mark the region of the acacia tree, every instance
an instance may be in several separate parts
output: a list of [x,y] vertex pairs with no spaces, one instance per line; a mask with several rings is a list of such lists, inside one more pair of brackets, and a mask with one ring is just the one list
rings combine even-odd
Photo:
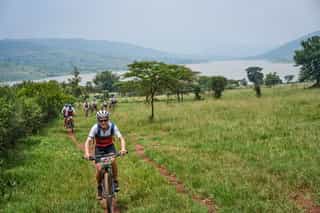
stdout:
[[82,93],[79,84],[81,81],[80,73],[77,67],[75,65],[73,68],[73,73],[72,71],[73,77],[69,79],[68,80],[69,84],[71,87],[71,93],[76,97],[80,97]]
[[295,53],[294,58],[296,65],[297,66],[301,66],[301,69],[299,75],[299,79],[300,81],[313,80],[317,82],[311,87],[320,87],[320,36],[315,36],[307,40],[302,42],[301,44],[303,48],[302,50],[296,50]]
[[274,73],[270,73],[266,74],[265,81],[266,86],[273,86],[277,84],[281,84],[282,82],[282,81],[279,76],[276,72],[272,72]]
[[119,80],[119,76],[115,74],[108,70],[97,74],[93,80],[94,84],[101,90],[106,90],[109,92],[113,92],[117,90],[116,84]]
[[225,77],[221,76],[215,76],[211,77],[211,88],[214,92],[214,97],[216,98],[220,98],[222,96],[222,92],[223,92],[227,84],[227,79]]
[[256,96],[259,97],[261,96],[261,90],[260,86],[263,82],[263,78],[264,76],[262,72],[263,68],[256,66],[251,66],[253,67],[249,67],[246,69],[248,78],[254,85],[254,89],[256,92]]
[[146,61],[136,62],[136,61],[133,63],[128,65],[129,69],[129,71],[128,72],[124,74],[124,78],[131,78],[130,82],[131,81],[137,82],[146,93],[146,97],[150,97],[151,110],[151,114],[150,119],[153,120],[154,118],[154,98],[156,94],[164,88],[164,86],[168,80],[168,76],[166,71],[167,69],[167,65],[163,63],[154,61]]
[[183,101],[183,94],[184,94],[186,90],[192,90],[193,88],[193,82],[195,81],[195,77],[198,73],[191,70],[191,69],[181,65],[167,65],[166,74],[167,74],[167,78],[166,85],[169,89],[171,91],[177,95],[177,98],[178,102]]

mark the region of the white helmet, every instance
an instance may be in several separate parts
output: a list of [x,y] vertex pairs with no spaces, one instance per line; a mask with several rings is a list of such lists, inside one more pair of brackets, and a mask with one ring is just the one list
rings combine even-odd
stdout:
[[105,119],[109,119],[110,113],[108,111],[104,110],[101,110],[96,113],[96,117],[98,120]]

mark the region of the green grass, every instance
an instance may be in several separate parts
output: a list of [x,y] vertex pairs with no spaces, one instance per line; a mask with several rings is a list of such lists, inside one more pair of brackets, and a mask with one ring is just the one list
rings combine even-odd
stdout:
[[[220,101],[207,96],[204,101],[190,101],[192,97],[186,97],[187,101],[183,103],[173,103],[157,102],[155,106],[156,117],[154,122],[149,122],[150,106],[142,103],[121,103],[112,115],[112,119],[117,125],[126,139],[130,154],[119,160],[121,191],[118,196],[118,202],[123,212],[207,212],[206,208],[192,201],[190,196],[177,194],[174,187],[161,177],[156,169],[146,163],[135,154],[134,143],[143,143],[147,155],[159,163],[164,165],[183,182],[191,192],[214,199],[219,212],[299,212],[303,211],[291,198],[294,193],[307,191],[316,203],[320,203],[320,90],[306,90],[299,88],[286,87],[264,89],[262,98],[258,99],[254,96],[254,91],[245,89],[225,91]],[[28,138],[6,157],[3,163],[4,171],[3,175],[6,179],[5,195],[0,202],[0,212],[100,212],[101,208],[95,200],[94,170],[91,164],[81,159],[82,154],[75,147],[67,137],[60,121],[57,121],[39,135]],[[83,143],[95,121],[94,117],[84,118],[79,109],[76,119],[76,136],[79,142]]]
[[238,90],[226,91],[221,100],[214,100],[210,98],[200,102],[188,102],[180,104],[174,104],[156,103],[156,121],[150,124],[147,117],[150,111],[149,106],[141,104],[128,104],[120,108],[113,118],[127,136],[128,143],[136,141],[144,145],[149,156],[167,167],[194,192],[213,198],[216,202],[220,212],[295,212],[301,211],[291,199],[292,194],[306,189],[311,192],[315,201],[319,203],[320,199],[320,143],[320,96],[318,90],[305,90],[297,88],[277,88],[273,89],[264,89],[262,99],[256,99],[252,90]]

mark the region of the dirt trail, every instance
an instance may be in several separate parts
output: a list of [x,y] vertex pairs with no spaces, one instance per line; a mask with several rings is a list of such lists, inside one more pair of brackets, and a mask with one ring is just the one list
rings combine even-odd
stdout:
[[208,209],[208,213],[212,213],[217,212],[214,203],[211,199],[207,198],[202,197],[204,196],[192,194],[184,185],[182,182],[177,180],[176,176],[172,174],[163,166],[158,164],[154,161],[146,156],[144,152],[144,148],[141,144],[136,144],[135,147],[136,153],[145,161],[153,166],[158,169],[158,170],[162,176],[166,177],[170,184],[171,184],[175,187],[177,192],[190,195],[194,201],[199,203],[207,207]]
[[320,206],[318,206],[314,203],[313,199],[310,198],[310,192],[308,192],[304,190],[301,191],[292,195],[292,199],[294,200],[296,204],[306,210],[305,211],[305,212],[310,213],[320,213]]
[[[76,147],[82,151],[84,152],[84,144],[78,143],[78,142],[74,134],[70,131],[68,131],[68,136]],[[121,212],[119,207],[118,206],[116,201],[114,198],[114,213],[119,213]],[[100,204],[104,210],[105,213],[107,212],[106,207],[106,203],[104,199],[102,200],[100,200]],[[95,166],[94,164],[93,162],[93,166]]]

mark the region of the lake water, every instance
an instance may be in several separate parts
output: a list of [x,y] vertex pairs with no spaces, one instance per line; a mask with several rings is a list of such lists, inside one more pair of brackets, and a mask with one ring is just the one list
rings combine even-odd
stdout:
[[283,79],[284,75],[294,75],[296,80],[299,72],[299,67],[295,67],[293,63],[273,63],[268,61],[258,60],[233,60],[231,61],[216,61],[207,63],[197,64],[192,64],[186,65],[190,68],[195,71],[200,71],[204,75],[212,76],[215,75],[219,75],[224,76],[229,79],[234,79],[238,80],[246,77],[247,75],[245,69],[250,66],[258,66],[263,68],[262,72],[265,74],[272,72],[277,72],[279,76]]
[[[299,72],[299,68],[294,66],[294,64],[290,63],[273,63],[268,61],[260,60],[232,60],[230,61],[214,61],[206,63],[194,64],[187,64],[186,66],[192,69],[192,70],[201,72],[202,75],[206,75],[210,76],[219,75],[224,76],[229,79],[235,79],[240,80],[238,79],[246,78],[246,73],[245,69],[250,66],[259,66],[263,68],[262,72],[265,74],[271,72],[277,72],[279,76],[283,79],[284,75],[294,75],[296,80]],[[67,79],[73,77],[70,75],[64,75],[66,76],[51,77],[43,79],[35,80],[36,82],[43,81],[55,80],[59,82],[63,82],[63,81],[67,82]],[[87,81],[92,81],[96,74],[97,73],[90,73],[86,74],[80,74],[82,80],[80,83],[81,85],[85,85]],[[5,82],[3,83],[11,85],[22,81],[13,81],[11,82]]]

